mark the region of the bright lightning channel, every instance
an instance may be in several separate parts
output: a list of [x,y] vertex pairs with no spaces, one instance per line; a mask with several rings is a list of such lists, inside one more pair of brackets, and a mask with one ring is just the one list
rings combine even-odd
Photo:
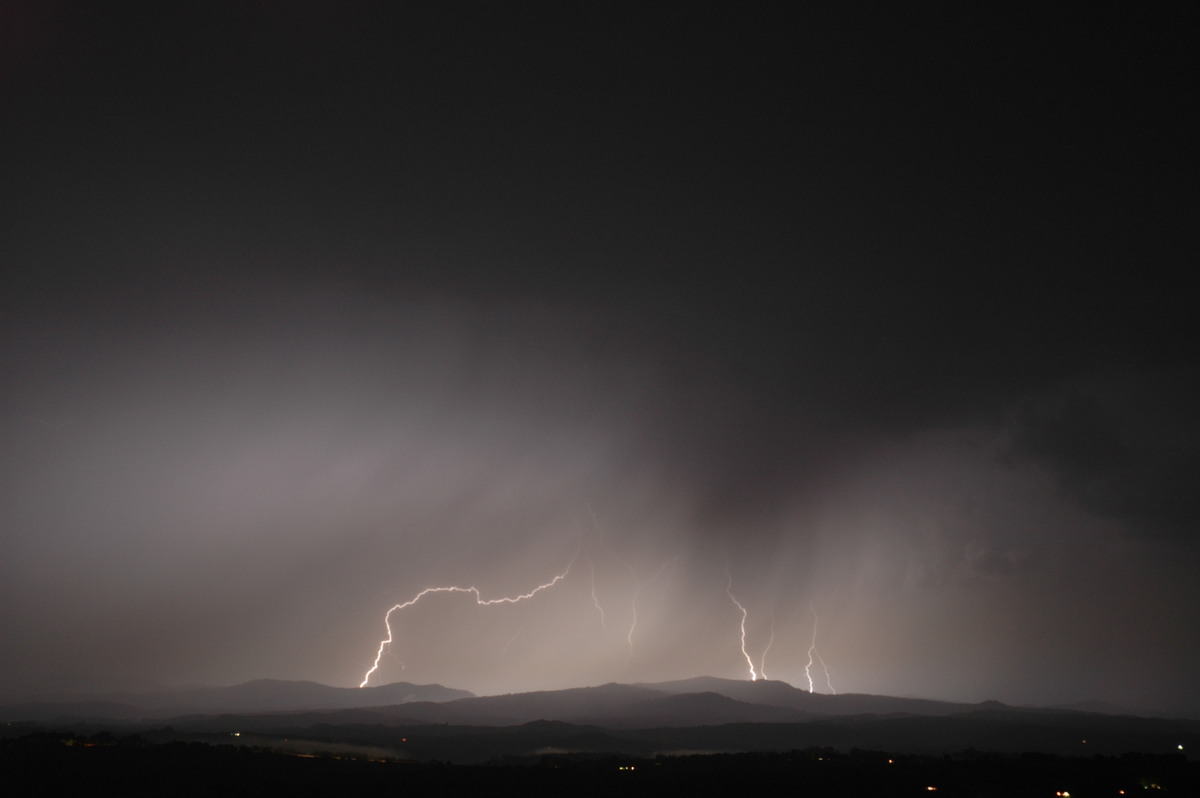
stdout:
[[629,651],[628,658],[632,658],[634,645],[633,639],[638,620],[637,602],[642,590],[650,584],[656,581],[667,569],[670,565],[673,574],[679,558],[677,556],[664,562],[656,572],[650,578],[644,582],[638,578],[636,572],[627,562],[623,560],[635,578],[635,588],[631,602],[631,623],[626,638]]
[[727,583],[726,592],[728,597],[741,613],[740,628],[740,641],[741,651],[747,663],[751,680],[756,682],[758,675],[755,670],[753,662],[746,648],[746,622],[748,613],[746,609],[736,598],[732,592],[732,577],[728,568],[726,566]]
[[[608,536],[608,531],[598,518],[589,503],[587,508],[593,524],[602,536],[598,545],[627,570],[634,582],[634,588],[630,602],[630,623],[625,638],[628,649],[626,659],[627,664],[632,660],[634,652],[634,638],[639,619],[638,612],[638,601],[643,590],[661,577],[669,565],[673,574],[678,562],[678,556],[664,562],[650,578],[644,581],[639,576],[637,570],[629,560],[613,551],[604,541],[603,536]],[[602,627],[604,623],[604,613],[596,596],[593,570],[593,588],[592,593],[593,603],[601,615]]]
[[775,635],[775,627],[774,618],[772,613],[770,636],[767,645],[763,651],[760,659],[759,674],[764,680],[768,679],[765,670],[765,661],[767,654],[773,646]]
[[514,604],[531,598],[537,594],[554,586],[568,575],[576,558],[572,558],[565,569],[551,580],[538,586],[526,593],[515,596],[484,600],[477,587],[441,586],[426,588],[408,601],[392,606],[386,613],[384,618],[387,635],[380,643],[372,666],[365,674],[359,687],[366,687],[371,676],[378,670],[383,654],[390,647],[394,640],[393,632],[390,622],[390,617],[394,612],[403,610],[417,603],[427,595],[438,593],[466,593],[474,595],[476,604],[480,606],[487,606],[499,604]]
[[598,598],[596,591],[595,569],[594,565],[589,556],[588,561],[590,570],[591,588],[591,597],[594,607],[598,611],[600,618],[600,623],[603,630],[607,633],[605,612]]
[[832,685],[829,670],[819,652],[815,652],[817,660],[821,665],[825,675],[827,687],[832,695],[838,695]]
[[817,633],[819,620],[818,615],[814,607],[810,604],[810,610],[813,616],[813,631],[809,649],[808,650],[808,661],[805,667],[805,675],[807,679],[810,693],[814,692],[814,683],[811,673],[811,669],[814,663],[814,657],[820,664],[825,674],[827,686],[831,694],[836,695],[836,691],[832,685],[829,670],[816,648]]
[[[608,530],[600,522],[589,502],[587,509],[594,526],[600,533],[601,537],[598,543],[599,546],[628,570],[635,583],[635,592],[631,603],[632,621],[626,638],[629,649],[627,661],[632,658],[633,648],[633,633],[637,623],[637,595],[642,588],[642,584],[637,575],[636,571],[630,562],[615,552],[605,544],[604,537],[608,535]],[[595,577],[593,565],[592,576],[592,595],[593,603],[601,615],[602,628],[607,632],[604,620],[604,612],[599,602],[595,589]]]

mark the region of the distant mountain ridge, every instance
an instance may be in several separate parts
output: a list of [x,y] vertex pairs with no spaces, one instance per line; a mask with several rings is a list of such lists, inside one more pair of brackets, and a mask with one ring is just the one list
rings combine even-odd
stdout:
[[372,687],[356,688],[335,687],[309,681],[260,679],[226,687],[203,687],[145,692],[125,692],[94,695],[67,694],[0,707],[0,719],[47,719],[53,717],[139,718],[218,713],[271,712],[348,709],[418,702],[434,703],[474,697],[473,693],[436,684],[423,685],[401,682]]
[[[88,695],[67,695],[0,707],[0,720],[95,719],[145,720],[216,714],[263,715],[289,713],[293,719],[276,718],[276,724],[287,725],[320,715],[327,722],[421,723],[496,726],[551,721],[619,728],[658,726],[682,727],[728,723],[789,723],[861,716],[951,717],[971,712],[1048,712],[1052,709],[1015,709],[993,700],[975,704],[863,694],[822,694],[800,689],[782,681],[729,679],[703,676],[680,680],[633,684],[610,683],[599,686],[487,696],[437,685],[420,685],[404,682],[364,688],[334,687],[313,682],[259,679],[232,686]],[[1097,712],[1083,706],[1052,711]]]
[[866,714],[904,714],[942,716],[961,712],[976,705],[962,703],[866,694],[821,694],[794,687],[786,682],[773,680],[736,680],[702,676],[689,679],[642,685],[672,694],[710,692],[748,703],[785,707],[803,712],[806,716],[826,716],[830,717]]
[[501,757],[538,758],[549,752],[590,755],[624,753],[640,755],[799,750],[816,747],[921,753],[961,751],[1040,751],[1077,756],[1142,751],[1200,750],[1200,721],[1099,713],[1063,708],[1019,708],[992,701],[968,704],[886,696],[815,694],[783,682],[698,678],[647,684],[620,684],[480,697],[438,685],[392,684],[368,688],[337,688],[310,682],[257,680],[229,687],[71,697],[0,707],[0,720],[61,727],[74,724],[127,730],[157,740],[182,739],[298,751],[372,748],[375,754],[413,761],[489,762]]

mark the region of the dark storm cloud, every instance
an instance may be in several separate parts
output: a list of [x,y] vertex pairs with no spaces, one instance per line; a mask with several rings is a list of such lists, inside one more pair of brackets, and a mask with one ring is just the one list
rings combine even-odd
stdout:
[[1048,466],[1057,474],[1062,491],[1092,512],[1124,522],[1136,533],[1196,539],[1200,509],[1194,488],[1200,478],[1200,438],[1191,406],[1198,390],[1194,370],[1167,372],[1136,372],[1106,379],[1104,384],[1076,385],[1048,398],[1024,414],[1014,444],[1015,452]]
[[[87,671],[92,678],[230,681],[266,675],[357,683],[382,633],[382,610],[433,583],[477,584],[489,595],[529,590],[581,552],[554,599],[501,615],[445,600],[411,613],[385,675],[490,690],[741,671],[725,579],[746,603],[756,653],[775,626],[774,674],[801,680],[814,608],[822,615],[822,650],[847,689],[1017,701],[1104,697],[1163,706],[1196,698],[1179,677],[1194,664],[1193,611],[1171,603],[1193,597],[1196,462],[1194,304],[1174,276],[1194,251],[1191,212],[1175,198],[1196,176],[1182,80],[1191,44],[1152,29],[1000,32],[989,26],[913,20],[854,28],[772,10],[724,15],[486,7],[425,11],[301,8],[46,12],[29,17],[27,45],[6,62],[1,143],[13,154],[3,190],[6,261],[3,331],[4,622],[15,641],[2,662],[16,684]],[[625,639],[635,595],[641,611],[635,648]],[[603,628],[588,591],[594,587],[612,626]]]

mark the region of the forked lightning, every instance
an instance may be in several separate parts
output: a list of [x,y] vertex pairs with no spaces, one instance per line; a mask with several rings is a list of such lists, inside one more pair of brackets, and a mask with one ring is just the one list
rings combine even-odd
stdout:
[[426,588],[406,602],[394,605],[386,612],[384,620],[388,636],[380,642],[373,664],[366,674],[358,687],[366,687],[371,676],[378,670],[383,654],[390,646],[394,640],[390,619],[393,613],[412,606],[428,595],[439,593],[466,593],[474,595],[476,604],[482,606],[502,604],[514,604],[531,598],[537,594],[554,586],[567,576],[575,560],[574,557],[564,570],[550,581],[537,586],[529,592],[515,596],[492,599],[483,599],[478,587],[442,586]]

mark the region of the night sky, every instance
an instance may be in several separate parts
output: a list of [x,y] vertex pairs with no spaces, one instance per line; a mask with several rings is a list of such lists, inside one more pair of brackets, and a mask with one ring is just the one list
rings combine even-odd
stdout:
[[50,689],[234,683],[264,676],[357,686],[376,656],[387,608],[435,585],[477,586],[484,600],[525,593],[567,571],[565,578],[526,602],[480,607],[469,594],[434,594],[392,617],[396,638],[371,682],[434,682],[485,693],[710,675],[749,679],[732,593],[746,609],[746,644],[756,669],[801,687],[817,625],[815,689],[1044,704],[1100,699],[1134,708],[1200,713],[1200,357],[1197,295],[1187,279],[1197,264],[1197,31],[1169,18],[1025,18],[797,11],[783,4],[704,11],[697,5],[246,3],[73,4],[23,1],[0,5],[0,677],[4,698]]

